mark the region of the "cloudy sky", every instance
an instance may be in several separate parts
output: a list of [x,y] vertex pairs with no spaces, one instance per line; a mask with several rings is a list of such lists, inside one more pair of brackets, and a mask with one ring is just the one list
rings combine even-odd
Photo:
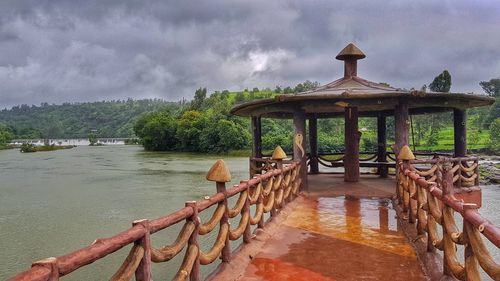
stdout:
[[428,83],[445,68],[452,74],[452,92],[482,92],[477,82],[500,76],[500,2],[455,0],[443,1],[379,1],[278,1],[246,1],[224,0],[196,1],[183,0],[167,1],[121,1],[1,0],[0,5],[0,107],[22,104],[54,103],[132,98],[162,98],[168,100],[191,98],[196,88],[207,87],[210,93],[216,90],[273,87],[277,85],[294,85],[307,79],[325,84],[341,76],[343,71],[341,62],[334,60],[335,55],[349,42],[353,42],[365,52],[367,58],[360,62],[358,74],[364,78],[404,88],[419,87]]

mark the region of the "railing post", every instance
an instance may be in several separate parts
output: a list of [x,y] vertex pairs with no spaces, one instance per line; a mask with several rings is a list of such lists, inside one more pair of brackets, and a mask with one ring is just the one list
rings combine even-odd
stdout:
[[49,281],[58,281],[59,279],[59,271],[57,263],[57,259],[54,257],[49,257],[33,263],[31,267],[38,267],[36,266],[48,268],[50,270],[50,274],[48,279],[46,280]]
[[[274,150],[272,155],[272,159],[276,161],[277,167],[278,169],[282,170],[283,166],[283,162],[282,162],[287,156],[286,154],[281,147],[282,146],[277,146]],[[270,212],[271,217],[275,217],[278,213],[275,207],[276,206],[273,206]],[[282,183],[284,179],[282,171],[280,174],[281,179],[282,177]],[[275,203],[276,201],[276,197],[275,198]],[[275,195],[276,196],[276,192]]]
[[[231,181],[231,176],[230,172],[225,163],[222,159],[218,159],[214,164],[208,172],[206,178],[207,180],[216,182],[216,187],[217,193],[221,193],[224,194],[224,198],[223,203],[225,207],[225,210],[220,222],[220,225],[229,224],[229,219],[227,197],[227,193],[225,183]],[[229,241],[229,233],[225,239],[225,244],[221,252],[221,257],[223,262],[229,262],[231,253]]]
[[474,159],[474,164],[476,164],[476,168],[474,169],[474,173],[477,175],[475,181],[475,186],[479,186],[479,175],[480,177],[479,168],[479,162],[478,157],[475,161]]
[[151,281],[151,248],[150,235],[149,220],[145,219],[140,220],[133,221],[133,226],[137,225],[141,225],[146,231],[143,237],[139,240],[135,242],[137,244],[143,247],[144,251],[143,257],[135,273],[136,281]]
[[196,203],[196,201],[187,201],[185,204],[186,207],[190,207],[193,211],[193,212],[192,216],[187,220],[193,222],[195,226],[195,228],[189,239],[189,245],[193,245],[197,247],[198,251],[198,254],[195,261],[194,261],[192,269],[191,268],[190,279],[192,281],[199,281],[200,279],[200,272],[199,251],[198,234],[200,221],[198,217],[198,209]]
[[[224,194],[224,198],[223,205],[225,206],[225,210],[220,222],[221,227],[225,224],[229,224],[228,206],[227,197],[227,193],[225,185],[225,182],[216,182],[216,188],[218,193],[222,193]],[[230,252],[229,235],[227,235],[224,246],[221,253],[221,257],[223,262],[229,262],[230,260]]]
[[[443,171],[442,175],[441,186],[443,193],[443,198],[453,196],[453,178],[454,176],[452,172],[453,163],[448,160],[442,164],[442,171]],[[443,274],[449,276],[454,276],[451,268],[447,261],[446,256],[448,254],[445,249],[443,256]],[[442,228],[443,234],[443,239],[446,244],[446,239],[452,239],[448,237],[452,233],[447,233],[446,228],[443,224]],[[445,208],[450,208],[445,204],[443,202],[442,212],[444,217]]]
[[[250,217],[250,201],[249,197],[250,193],[250,186],[247,185],[247,196],[245,199],[245,204],[243,207],[241,214],[243,216],[246,212]],[[251,241],[251,228],[250,219],[246,226],[243,235],[243,242],[246,243],[250,243]]]
[[282,160],[286,158],[287,156],[283,149],[278,145],[274,150],[272,154],[272,160],[276,160],[277,166],[278,169],[282,169],[283,166],[282,161]]
[[400,177],[406,177],[405,181],[408,186],[407,187],[408,191],[405,191],[404,186],[399,190],[402,190],[402,194],[400,194],[403,204],[403,212],[408,211],[409,222],[412,223],[415,221],[413,215],[412,205],[411,202],[412,200],[410,192],[411,192],[410,187],[409,178],[404,174],[405,170],[410,168],[410,160],[414,160],[415,157],[408,145],[404,145],[399,151],[397,156],[397,160],[403,161],[402,168],[404,170],[399,172]]

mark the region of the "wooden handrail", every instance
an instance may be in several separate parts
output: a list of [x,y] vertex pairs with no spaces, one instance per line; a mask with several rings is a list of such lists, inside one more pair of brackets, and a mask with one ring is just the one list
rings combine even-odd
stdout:
[[[233,231],[228,226],[227,217],[221,216],[221,228],[219,244],[209,253],[210,257],[204,257],[203,263],[213,261],[212,256],[219,255],[223,248],[229,249],[229,235],[234,238],[243,234],[245,243],[250,242],[250,224],[257,224],[259,228],[264,226],[263,212],[275,212],[285,204],[276,204],[264,206],[265,199],[270,196],[274,198],[277,191],[282,197],[282,202],[287,202],[298,194],[300,184],[299,167],[298,162],[288,161],[283,164],[279,162],[279,167],[245,181],[228,189],[218,187],[218,192],[199,201],[193,201],[187,202],[185,207],[169,215],[152,220],[144,220],[136,221],[132,227],[112,237],[96,240],[89,246],[56,258],[50,258],[33,263],[32,268],[23,272],[8,280],[12,281],[31,280],[39,281],[58,280],[60,276],[66,275],[82,267],[100,259],[130,244],[140,245],[131,250],[127,259],[112,279],[121,280],[121,277],[130,275],[130,270],[135,270],[137,280],[150,281],[151,277],[150,267],[152,247],[149,243],[149,236],[184,220],[188,222],[189,227],[184,227],[182,231],[190,231],[185,234],[190,236],[188,244],[182,232],[179,235],[180,239],[178,247],[172,251],[172,257],[180,252],[179,247],[184,248],[189,245],[185,255],[184,261],[175,278],[184,278],[190,275],[192,280],[199,280],[199,259],[200,251],[197,238],[199,229],[198,213],[216,204],[221,204],[228,198],[237,195],[246,197],[240,209],[238,206],[236,216],[241,215],[240,225]],[[266,193],[260,192],[258,199],[253,197],[257,187],[263,184],[286,176],[289,180],[287,184],[282,184]],[[256,205],[256,215],[250,215],[250,205]],[[227,253],[223,261],[227,261],[230,257]],[[217,182],[217,186],[223,186],[224,182]],[[163,258],[155,258],[156,262],[161,262]],[[224,203],[224,207],[228,213],[229,207]],[[168,256],[164,260],[172,258]],[[286,199],[283,194],[287,194]],[[259,221],[254,221],[260,217]]]
[[[442,158],[427,160],[412,160],[398,161],[397,170],[397,201],[403,212],[403,217],[416,227],[419,237],[427,241],[427,251],[431,252],[437,249],[443,251],[443,263],[445,267],[443,273],[462,280],[480,280],[478,263],[493,280],[500,280],[500,264],[496,263],[481,240],[482,235],[498,248],[500,248],[500,228],[494,225],[480,214],[478,210],[479,206],[473,203],[466,203],[456,198],[454,194],[456,173],[465,178],[470,177],[478,184],[477,157],[460,157],[458,158]],[[458,259],[455,247],[461,245],[465,247],[465,260],[461,265]],[[461,216],[464,227],[463,233],[456,226],[454,212],[458,212]],[[414,164],[430,164],[434,165],[427,171],[422,173]],[[460,169],[468,161],[475,161],[471,168]],[[437,231],[437,224],[442,227],[442,237],[440,238]],[[462,175],[465,171],[466,177]]]

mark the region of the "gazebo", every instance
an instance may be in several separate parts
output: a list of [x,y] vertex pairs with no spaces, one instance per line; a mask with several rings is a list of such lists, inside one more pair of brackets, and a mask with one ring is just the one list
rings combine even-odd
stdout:
[[[344,61],[344,77],[309,91],[292,94],[283,94],[270,98],[251,101],[235,106],[230,113],[240,116],[251,117],[253,142],[252,149],[252,157],[258,158],[262,157],[261,134],[261,118],[286,118],[293,119],[295,134],[293,145],[293,158],[301,161],[301,171],[303,187],[307,189],[307,146],[305,142],[309,141],[310,152],[310,173],[318,173],[318,157],[317,122],[318,118],[328,118],[343,117],[345,121],[344,181],[355,182],[359,181],[360,171],[358,117],[377,117],[377,163],[387,163],[386,116],[394,116],[395,128],[395,144],[393,150],[397,154],[402,147],[409,144],[409,115],[452,111],[454,123],[454,156],[459,157],[465,156],[467,152],[466,139],[466,108],[489,105],[493,103],[494,99],[485,95],[479,95],[459,93],[446,93],[398,89],[387,85],[369,81],[357,76],[357,61],[366,57],[361,50],[351,43],[344,48],[335,58]],[[308,138],[306,138],[306,119],[309,126]],[[381,170],[380,176],[387,176],[387,170]]]

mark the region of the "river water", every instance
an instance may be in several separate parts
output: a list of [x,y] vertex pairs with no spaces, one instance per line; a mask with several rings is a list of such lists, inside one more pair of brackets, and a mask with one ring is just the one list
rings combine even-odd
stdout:
[[[82,146],[67,150],[22,154],[17,150],[0,150],[0,281],[30,267],[32,261],[51,256],[58,256],[88,245],[96,238],[109,237],[128,228],[133,220],[144,218],[156,218],[177,210],[183,206],[185,201],[202,199],[206,195],[215,194],[215,184],[205,180],[206,172],[218,158],[213,156],[173,153],[156,153],[144,152],[140,146],[111,146],[89,147]],[[112,255],[87,267],[76,271],[62,280],[108,280],[124,259],[129,247],[116,255]],[[224,157],[231,171],[235,183],[248,177],[248,158],[236,157]],[[168,279],[177,268],[177,261],[173,263],[164,263],[154,267],[154,276],[158,279]],[[158,232],[154,236],[154,244],[158,247],[170,243],[175,237],[177,229]],[[204,268],[205,273],[214,268]],[[209,235],[206,239],[214,238]]]
[[[59,256],[88,245],[96,238],[109,237],[128,228],[133,220],[144,218],[156,218],[178,210],[187,200],[198,200],[215,192],[215,184],[205,180],[205,173],[219,157],[184,153],[153,153],[144,151],[138,146],[112,146],[90,147],[83,146],[68,150],[22,154],[17,150],[0,150],[0,281],[30,267],[30,262],[51,256]],[[107,280],[125,259],[129,247],[72,273],[62,280]],[[500,225],[500,193],[497,185],[483,188],[483,207],[481,213],[497,225]],[[248,158],[223,156],[230,169],[235,183],[248,177]],[[183,255],[173,261],[153,266],[153,276],[155,280],[170,279],[177,269]],[[154,246],[159,247],[170,243],[175,239],[179,226],[159,232],[152,236]],[[217,232],[201,237],[206,249],[211,246]],[[217,265],[202,266],[204,277]],[[496,250],[497,261],[500,256]]]

